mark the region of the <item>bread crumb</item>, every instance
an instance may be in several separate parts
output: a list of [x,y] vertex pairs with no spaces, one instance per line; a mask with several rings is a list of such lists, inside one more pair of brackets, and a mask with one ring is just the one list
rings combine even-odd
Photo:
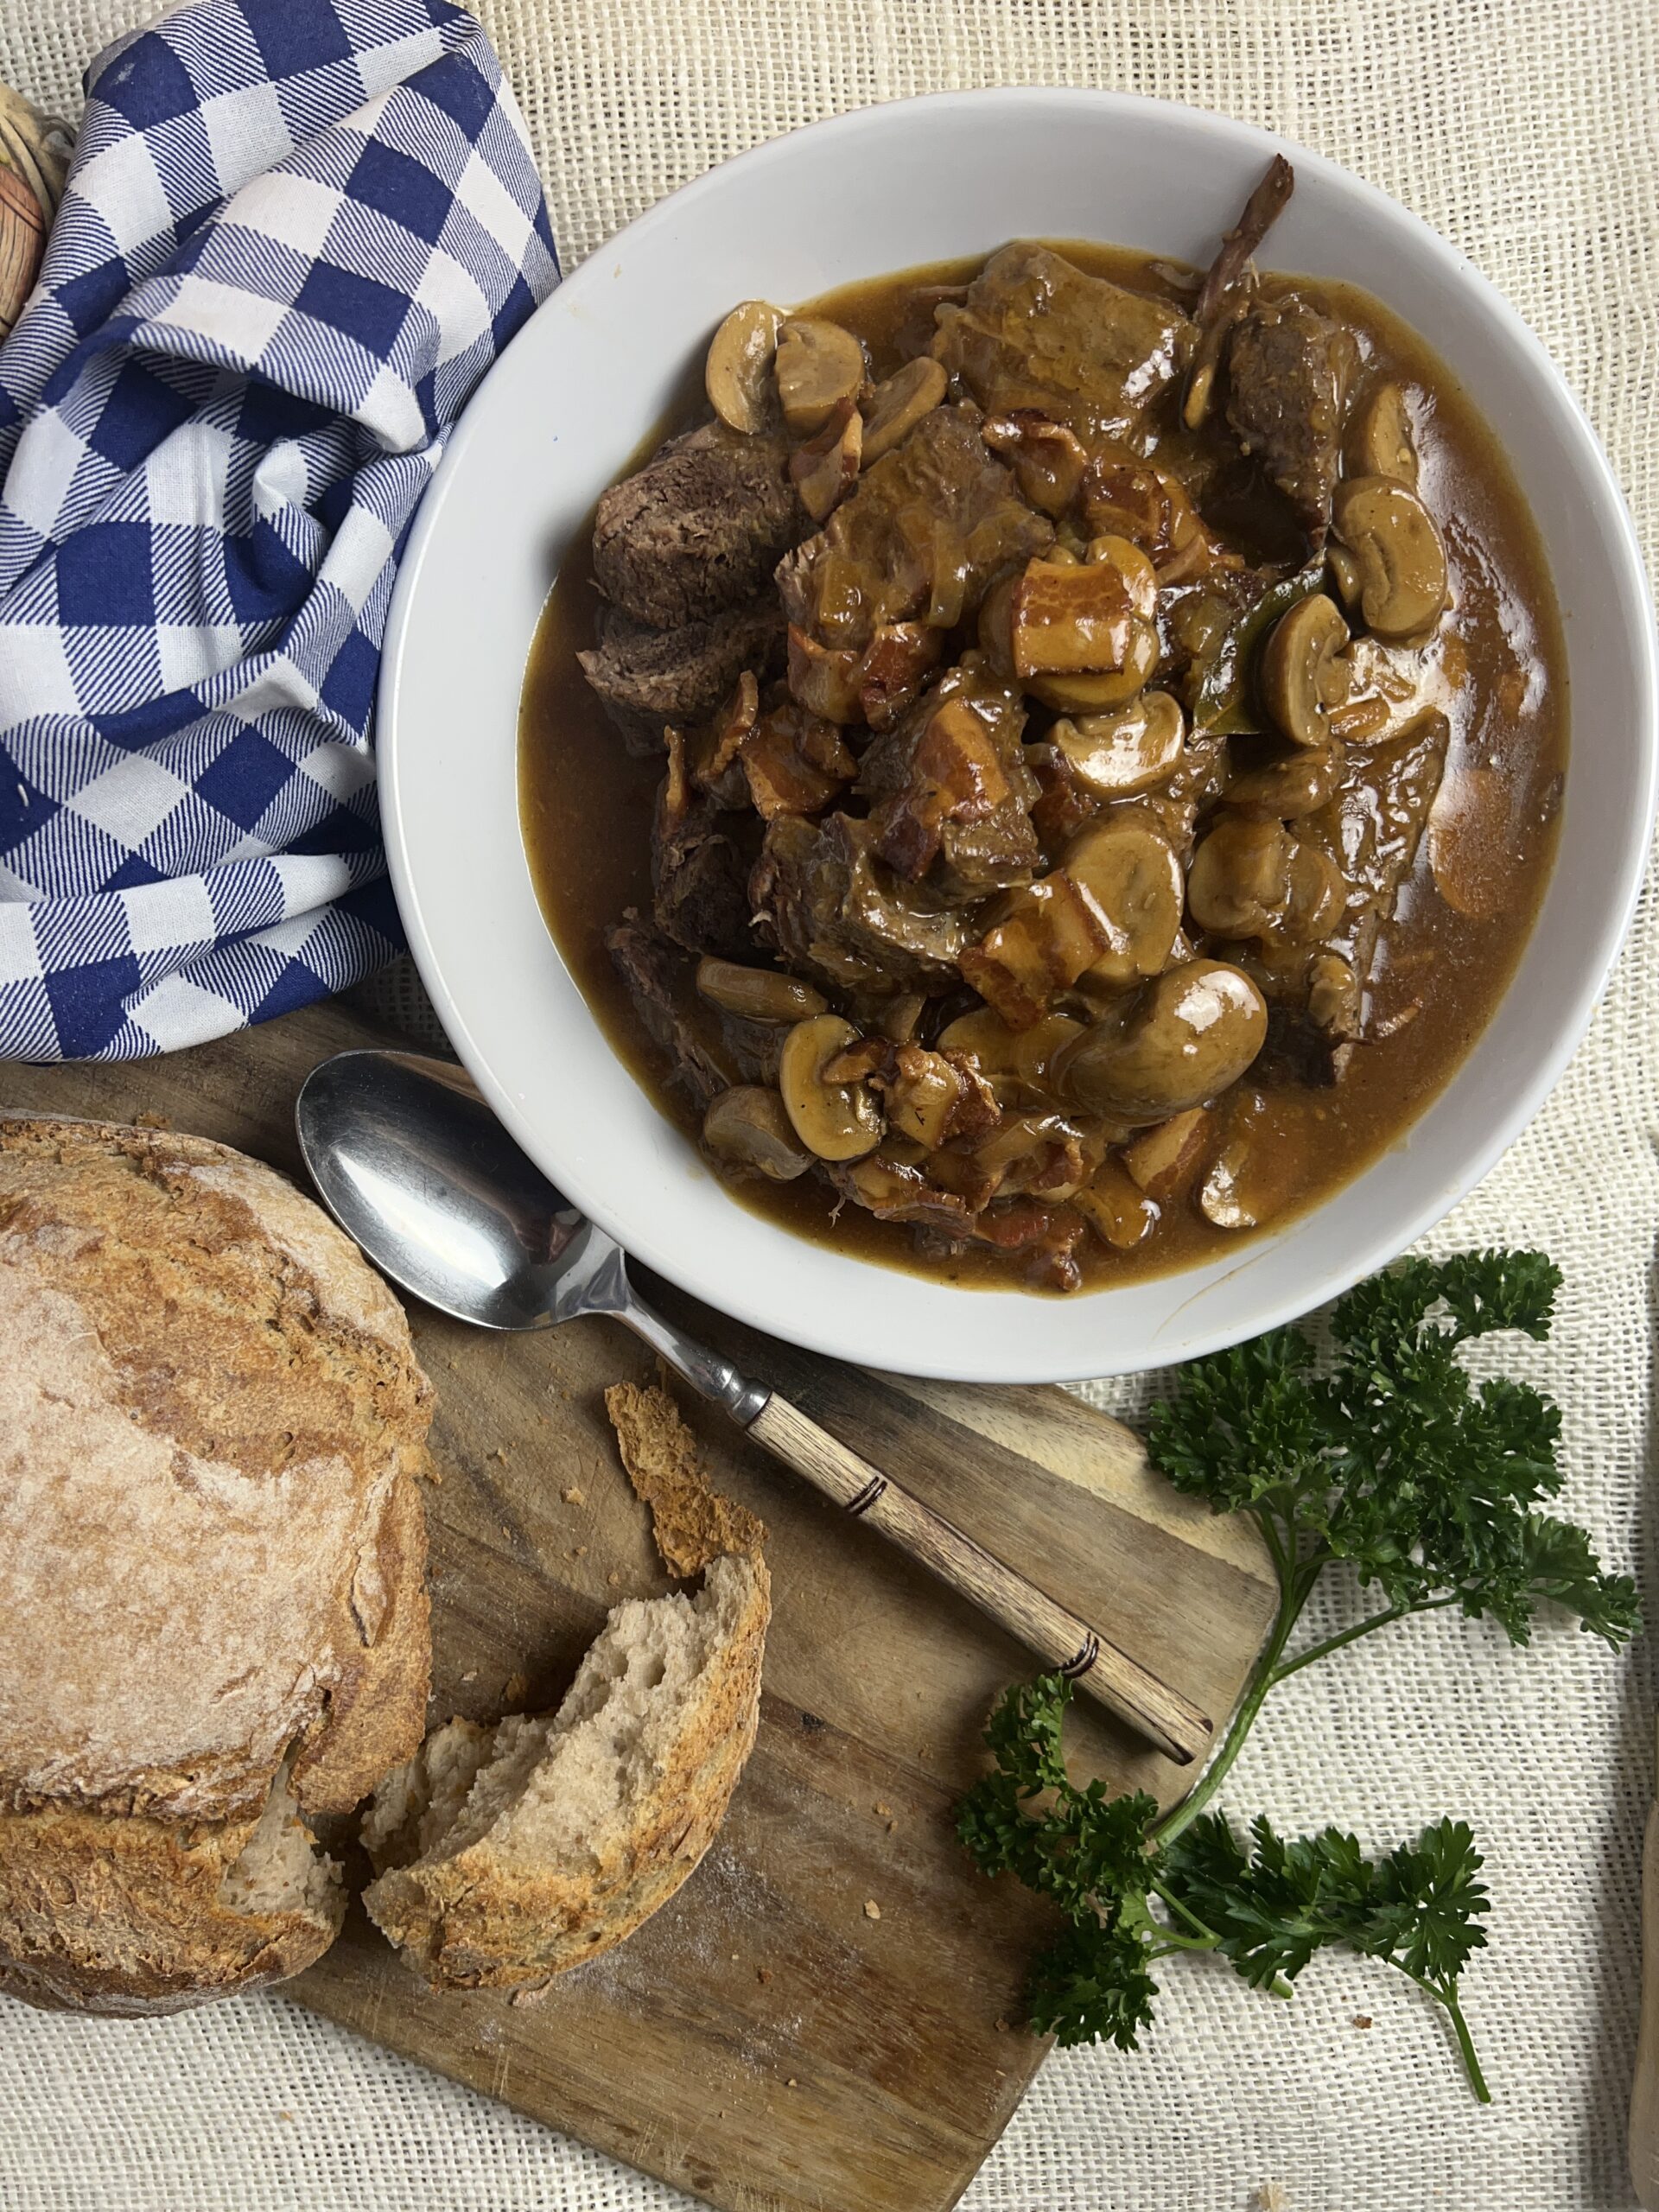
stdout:
[[488,1454],[491,1458],[502,1464],[505,1465],[508,1456],[507,1450],[504,1446],[499,1446]]
[[619,1573],[614,1570],[607,1574],[607,1586],[617,1587],[620,1585],[621,1578]]
[[890,1819],[886,1825],[887,1833],[890,1834],[895,1833],[898,1824],[896,1819]]
[[798,2086],[798,2077],[787,2077],[785,2086],[791,2088]]
[[624,1466],[637,1494],[652,1511],[653,1536],[658,1553],[671,1573],[683,1576],[695,1575],[721,1553],[758,1556],[766,1539],[766,1527],[754,1514],[714,1489],[702,1465],[696,1440],[665,1389],[620,1383],[606,1390],[605,1401]]
[[1370,2030],[1373,2024],[1372,2016],[1357,2015],[1353,2017],[1352,2024],[1357,2029],[1363,2031]]
[[472,1669],[466,1671],[460,1679],[463,1684],[467,1684],[476,1681],[479,1669]]
[[[135,1115],[133,1120],[136,1127],[165,1132],[170,1130],[171,1123],[167,1116],[154,1109],[146,1109]],[[288,2118],[291,2116],[285,2113],[282,2117]]]
[[569,1485],[563,1490],[561,1495],[563,1502],[568,1504],[577,1505],[585,1503],[585,1494],[578,1485]]
[[1290,2202],[1288,2192],[1283,2185],[1274,2180],[1260,2185],[1252,2190],[1249,2201],[1249,2212],[1287,2212]]
[[583,1543],[569,1548],[567,1556],[573,1559],[578,1559],[587,1556],[588,1547]]
[[515,2007],[532,2006],[542,2003],[549,1995],[551,1986],[550,1982],[544,1982],[539,1985],[521,1987],[512,1991],[509,2001]]
[[757,1969],[757,1980],[759,1983],[764,1986],[771,1983],[772,1977],[771,1971],[763,1967]]
[[295,2119],[293,2113],[287,2110],[280,2110],[277,2115],[278,2119],[282,2121],[292,2124]]
[[1010,2032],[1010,2023],[1005,2016],[998,2015],[994,2023],[995,2031],[999,2034],[1005,2034]]
[[527,1677],[521,1671],[516,1671],[505,1681],[501,1694],[503,1698],[511,1704],[516,1705],[522,1701],[526,1694],[528,1688]]
[[877,1801],[874,1803],[873,1809],[875,1815],[882,1817],[886,1817],[891,1815],[892,1808],[883,1801]]
[[872,1921],[880,1921],[882,1916],[880,1907],[874,1899],[866,1899],[863,1907],[864,1916]]

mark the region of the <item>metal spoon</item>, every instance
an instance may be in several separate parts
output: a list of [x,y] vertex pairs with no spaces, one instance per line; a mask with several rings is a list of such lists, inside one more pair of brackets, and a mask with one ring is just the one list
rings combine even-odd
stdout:
[[361,1049],[339,1054],[315,1067],[299,1091],[296,1122],[302,1154],[325,1202],[343,1229],[394,1282],[446,1314],[494,1330],[537,1331],[585,1314],[614,1314],[758,1442],[851,1513],[868,1521],[1180,1764],[1209,1748],[1213,1726],[1198,1708],[782,1398],[681,1330],[633,1293],[620,1247],[569,1204],[507,1135],[459,1066],[414,1054]]

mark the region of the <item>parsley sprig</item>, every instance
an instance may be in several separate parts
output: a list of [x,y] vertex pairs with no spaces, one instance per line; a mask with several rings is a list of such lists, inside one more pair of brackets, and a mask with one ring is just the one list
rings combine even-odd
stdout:
[[[1454,1606],[1526,1643],[1539,1605],[1553,1602],[1616,1649],[1637,1626],[1635,1584],[1601,1570],[1585,1531],[1541,1510],[1560,1489],[1559,1408],[1532,1386],[1498,1376],[1476,1384],[1459,1354],[1470,1340],[1503,1331],[1547,1338],[1560,1274],[1542,1254],[1484,1250],[1438,1262],[1413,1259],[1359,1287],[1335,1306],[1326,1357],[1300,1329],[1281,1329],[1187,1367],[1177,1397],[1154,1408],[1147,1440],[1151,1459],[1179,1491],[1256,1520],[1275,1571],[1281,1596],[1268,1639],[1223,1742],[1192,1794],[1165,1815],[1145,1791],[1109,1796],[1097,1778],[1079,1789],[1066,1772],[1061,1729],[1071,1685],[1057,1675],[1012,1688],[999,1701],[985,1738],[995,1764],[958,1808],[960,1838],[983,1872],[1007,1872],[1054,1901],[1065,1920],[1059,1939],[1033,1961],[1027,1993],[1031,2024],[1067,2044],[1105,2038],[1128,2050],[1152,2021],[1158,1962],[1182,1951],[1219,1953],[1252,1986],[1285,1997],[1317,1950],[1339,1944],[1394,1966],[1446,2010],[1476,2096],[1491,2101],[1459,1999],[1463,1966],[1485,1942],[1482,1859],[1467,1824],[1445,1816],[1377,1859],[1338,1827],[1284,1839],[1261,1816],[1242,1838],[1224,1815],[1206,1811],[1270,1691],[1303,1667],[1411,1614]],[[1296,1624],[1323,1573],[1341,1562],[1378,1600],[1355,1624],[1287,1656]]]

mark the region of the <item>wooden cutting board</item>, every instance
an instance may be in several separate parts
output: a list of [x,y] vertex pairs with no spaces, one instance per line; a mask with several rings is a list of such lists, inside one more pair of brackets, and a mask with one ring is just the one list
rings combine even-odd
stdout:
[[[1014,1885],[977,1877],[953,1838],[951,1806],[983,1763],[978,1738],[995,1692],[1036,1669],[1017,1644],[699,1408],[688,1405],[716,1480],[766,1520],[775,1600],[760,1738],[720,1839],[681,1894],[620,1949],[561,1980],[542,2002],[427,1993],[355,1908],[334,1950],[289,1989],[302,2004],[733,2212],[946,2212],[1007,2124],[1046,2047],[1018,2026],[1023,1962],[1047,1925],[1045,1909]],[[863,1376],[739,1331],[657,1285],[664,1302],[1193,1697],[1220,1723],[1240,1690],[1272,1612],[1271,1575],[1250,1529],[1211,1517],[1154,1478],[1130,1433],[1058,1389],[973,1389]],[[480,1720],[556,1703],[609,1604],[669,1586],[614,1450],[601,1392],[617,1379],[652,1379],[651,1357],[618,1324],[594,1319],[532,1337],[492,1337],[417,1308],[410,1319],[440,1402],[432,1444],[442,1481],[429,1494],[436,1720],[459,1711]],[[128,1120],[143,1114],[242,1147],[298,1174],[291,1111],[300,1079],[319,1058],[377,1035],[335,1005],[158,1061],[71,1069],[0,1065],[0,1105]],[[1068,1727],[1074,1767],[1175,1798],[1189,1777],[1081,1703]]]

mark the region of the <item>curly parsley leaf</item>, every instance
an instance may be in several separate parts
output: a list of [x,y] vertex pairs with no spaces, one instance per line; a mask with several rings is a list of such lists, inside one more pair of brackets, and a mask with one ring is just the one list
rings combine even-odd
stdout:
[[[1280,1583],[1280,1604],[1267,1646],[1216,1757],[1188,1801],[1165,1815],[1144,1792],[1111,1797],[1097,1780],[1079,1789],[1066,1774],[1061,1732],[1071,1683],[1054,1675],[1006,1693],[986,1734],[995,1764],[957,1809],[962,1841],[985,1873],[1007,1872],[1053,1901],[1065,1918],[1060,1937],[1033,1962],[1027,1996],[1032,2024],[1070,2043],[1103,2037],[1131,2050],[1153,2016],[1154,1962],[1179,1950],[1219,1952],[1249,1983],[1285,1995],[1318,1949],[1338,1943],[1395,1966],[1446,2010],[1476,2094],[1488,2095],[1459,1999],[1459,1975],[1485,1940],[1481,1858],[1467,1825],[1446,1817],[1380,1859],[1367,1859],[1355,1837],[1334,1827],[1287,1839],[1259,1817],[1242,1838],[1224,1816],[1204,1813],[1270,1690],[1299,1668],[1408,1613],[1446,1605],[1496,1620],[1516,1643],[1527,1642],[1540,1606],[1557,1605],[1614,1647],[1633,1634],[1637,1617],[1633,1581],[1603,1570],[1585,1531],[1543,1510],[1560,1490],[1559,1409],[1529,1382],[1498,1376],[1476,1384],[1459,1354],[1465,1344],[1500,1332],[1547,1338],[1560,1274],[1538,1252],[1478,1251],[1439,1262],[1411,1259],[1338,1301],[1325,1353],[1298,1329],[1282,1329],[1188,1366],[1177,1397],[1153,1409],[1148,1454],[1175,1487],[1219,1510],[1249,1511],[1261,1528]],[[1284,1655],[1303,1608],[1325,1568],[1342,1562],[1382,1596],[1382,1608],[1290,1659]]]
[[1150,1954],[1139,1923],[1108,1926],[1071,1925],[1033,1961],[1027,1984],[1027,2015],[1031,2026],[1039,2033],[1052,2033],[1063,2046],[1108,2039],[1123,2050],[1139,2050],[1138,2032],[1151,2024],[1158,1986],[1149,1968]]
[[1346,1561],[1395,1614],[1445,1603],[1497,1620],[1514,1642],[1527,1641],[1536,1609],[1548,1601],[1577,1613],[1585,1627],[1617,1646],[1635,1630],[1635,1585],[1600,1571],[1585,1535],[1538,1510],[1560,1490],[1559,1408],[1529,1383],[1499,1376],[1476,1386],[1459,1355],[1466,1341],[1505,1330],[1546,1337],[1560,1274],[1541,1253],[1483,1251],[1437,1262],[1416,1258],[1360,1286],[1337,1304],[1332,1320],[1335,1354],[1322,1368],[1302,1333],[1287,1329],[1196,1363],[1183,1372],[1179,1397],[1154,1409],[1148,1454],[1175,1486],[1221,1510],[1251,1510],[1262,1522],[1296,1609],[1327,1563]]

